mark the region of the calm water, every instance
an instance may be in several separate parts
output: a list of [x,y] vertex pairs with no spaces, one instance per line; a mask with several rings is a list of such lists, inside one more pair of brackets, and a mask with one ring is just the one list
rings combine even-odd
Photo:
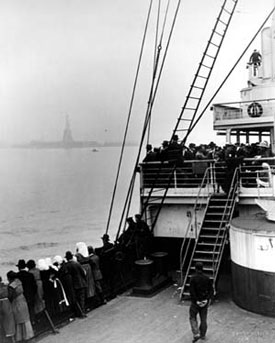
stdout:
[[[0,273],[4,278],[7,271],[11,269],[16,269],[15,265],[20,258],[28,259],[33,258],[53,257],[58,254],[63,256],[66,250],[75,251],[75,242],[83,241],[90,245],[101,246],[101,236],[105,231],[118,162],[120,148],[102,148],[97,152],[92,152],[91,149],[55,150],[1,149],[0,181]],[[127,147],[120,177],[112,219],[109,231],[111,238],[115,236],[134,163],[136,154],[136,148]],[[131,215],[138,211],[138,193],[136,189]]]

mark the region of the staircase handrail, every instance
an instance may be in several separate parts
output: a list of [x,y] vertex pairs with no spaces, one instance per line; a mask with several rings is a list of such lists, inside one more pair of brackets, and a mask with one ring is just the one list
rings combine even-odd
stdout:
[[[233,177],[231,181],[230,188],[224,209],[222,217],[220,222],[219,229],[214,246],[213,255],[213,283],[215,284],[216,279],[218,270],[221,262],[221,257],[216,262],[216,253],[219,253],[219,256],[221,256],[224,249],[225,242],[227,234],[227,230],[226,228],[227,224],[231,221],[233,215],[236,199],[236,193],[239,183],[239,173],[240,167],[236,167],[234,172]],[[218,241],[221,237],[222,240],[221,245],[218,245]],[[228,214],[229,202],[231,206],[230,211]],[[225,227],[225,231],[221,229]]]
[[[141,214],[145,216],[147,215],[146,209],[149,205],[150,201],[155,193],[163,192],[161,198],[161,202],[160,202],[154,219],[150,220],[150,228],[151,232],[153,232],[157,219],[165,199],[171,184],[174,179],[174,185],[175,187],[176,174],[178,167],[180,170],[180,166],[177,160],[171,160],[169,161],[162,161],[150,162],[148,163],[156,166],[156,171],[154,179],[152,184],[149,188],[149,192],[147,193],[145,198],[145,192],[143,195],[145,199],[142,205],[142,210]],[[160,175],[162,170],[168,168],[166,167],[170,167],[168,173],[167,185],[159,188],[156,187]],[[202,162],[211,163],[211,168],[213,168],[213,159],[208,159],[204,160],[187,160],[183,162],[193,163],[197,163]],[[201,185],[204,182],[205,172],[204,175]],[[209,177],[211,180],[211,173]],[[149,222],[147,217],[147,221],[149,225]],[[140,165],[142,166],[142,162]]]
[[[191,219],[189,223],[181,246],[180,255],[180,266],[181,280],[182,284],[181,287],[180,300],[182,297],[188,275],[188,272],[190,269],[191,264],[194,253],[197,243],[198,236],[197,233],[197,215],[199,199],[201,198],[200,195],[204,185],[206,182],[209,173],[210,177],[211,176],[210,172],[213,167],[212,165],[206,169],[196,198],[193,210],[193,212],[195,216],[195,228],[196,232],[195,245],[193,249],[192,255],[189,262],[187,269],[187,273],[186,273],[183,281],[183,267],[184,267],[187,256],[188,251],[190,244],[190,240],[189,240],[187,248],[185,251],[184,257],[182,258],[182,262],[181,260],[183,248],[185,244],[191,225],[192,220]],[[210,197],[208,195],[208,203]]]

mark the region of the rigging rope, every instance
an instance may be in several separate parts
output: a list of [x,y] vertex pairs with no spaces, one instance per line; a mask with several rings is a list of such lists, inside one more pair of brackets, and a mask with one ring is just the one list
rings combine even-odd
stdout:
[[[158,34],[159,24],[160,16],[161,0],[159,0],[158,4],[157,19],[156,27],[155,42],[154,54],[153,63],[153,71],[155,68],[156,60],[157,48]],[[149,143],[150,139],[150,135],[151,119],[149,122],[147,134],[147,146]],[[154,74],[153,77],[154,79]]]
[[124,134],[122,146],[119,161],[117,173],[111,201],[109,212],[106,229],[105,233],[107,234],[108,232],[111,218],[114,201],[117,187],[118,180],[119,178],[122,160],[123,156],[128,129],[133,105],[135,94],[138,78],[141,62],[144,49],[145,42],[151,11],[153,0],[151,0],[150,3],[147,16],[145,28],[142,41],[140,55],[139,54],[138,64],[135,77],[133,88],[128,115],[126,126]]
[[[122,225],[124,218],[127,218],[129,211],[133,192],[134,188],[135,178],[140,158],[141,152],[149,121],[151,117],[152,109],[155,99],[157,92],[165,61],[167,56],[168,48],[169,48],[177,17],[181,2],[181,0],[178,0],[171,27],[166,46],[165,50],[160,69],[158,75],[157,81],[155,87],[154,84],[155,77],[152,81],[147,109],[145,117],[145,120],[140,142],[139,148],[135,165],[125,202],[119,226],[118,232],[116,237],[118,238]],[[164,26],[165,26],[170,0],[169,0],[167,5],[165,18],[164,22]],[[159,57],[157,57],[157,62],[155,66],[155,71],[154,75],[157,76],[157,68],[159,61]],[[158,53],[159,55],[161,50],[161,44],[159,44]],[[163,33],[161,39],[161,41],[163,37]]]
[[261,26],[259,28],[244,50],[231,69],[223,81],[219,86],[212,97],[210,99],[206,105],[201,113],[193,124],[188,134],[186,135],[185,140],[185,142],[187,138],[191,132],[195,127],[207,109],[210,104],[211,104],[213,100],[219,92],[236,67],[239,63],[242,58],[256,38],[263,28],[268,20],[269,20],[271,16],[275,10],[275,5],[272,10],[268,15]]

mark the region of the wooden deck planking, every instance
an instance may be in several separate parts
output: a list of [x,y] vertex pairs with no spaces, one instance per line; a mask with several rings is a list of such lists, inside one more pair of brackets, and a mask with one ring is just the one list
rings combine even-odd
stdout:
[[[176,288],[172,286],[151,298],[132,297],[125,294],[114,299],[107,304],[89,313],[87,319],[78,319],[67,326],[60,329],[60,333],[56,335],[52,335],[39,339],[39,343],[71,343],[69,342],[85,343],[89,342],[96,343],[178,343],[192,342],[192,336],[189,323],[189,302],[179,304],[177,298],[172,297]],[[245,342],[254,343],[269,343],[275,341],[275,319],[254,314],[241,309],[234,304],[229,298],[215,302],[209,309],[209,314],[208,321],[209,327],[206,340],[203,342],[216,343],[220,342],[229,343],[241,343]]]

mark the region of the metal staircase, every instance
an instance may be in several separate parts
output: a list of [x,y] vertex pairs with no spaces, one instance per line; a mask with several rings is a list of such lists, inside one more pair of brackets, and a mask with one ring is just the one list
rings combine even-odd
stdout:
[[[197,115],[200,104],[222,44],[229,25],[237,4],[239,0],[225,0],[220,11],[199,65],[190,88],[173,132],[172,138],[176,134],[180,136],[184,133],[183,137],[181,141],[181,147],[185,144],[187,138],[193,129],[193,125],[198,116]],[[164,187],[158,188],[153,185],[143,197],[142,212],[151,228],[152,232],[155,225],[169,188],[172,182],[177,165],[177,161],[172,161],[169,166],[170,172],[169,176],[166,175],[166,183]],[[163,174],[161,169],[167,166],[161,165],[156,172],[156,185]],[[146,210],[153,205],[155,210],[153,212]]]
[[196,262],[202,262],[204,266],[204,271],[213,281],[214,287],[216,282],[222,258],[225,245],[228,235],[227,225],[228,225],[232,217],[234,211],[238,186],[238,169],[236,169],[234,174],[228,194],[223,194],[215,193],[209,196],[202,225],[196,241],[192,248],[193,249],[190,253],[185,255],[190,257],[188,260],[182,261],[181,265],[182,271],[185,275],[181,290],[180,299],[189,295],[190,278],[194,274]]

